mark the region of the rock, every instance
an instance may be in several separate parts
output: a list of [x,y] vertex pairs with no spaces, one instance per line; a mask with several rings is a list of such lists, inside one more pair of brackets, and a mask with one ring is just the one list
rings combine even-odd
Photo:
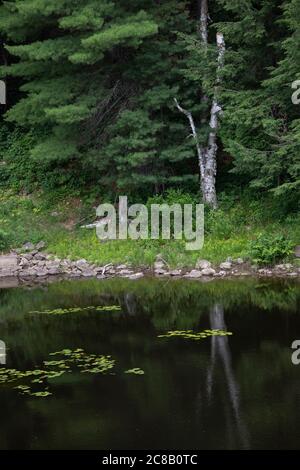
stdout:
[[244,263],[244,262],[243,258],[237,258],[236,261],[237,264],[240,265]]
[[134,272],[132,270],[124,269],[120,271],[119,274],[119,275],[124,276],[129,276],[134,274]]
[[25,267],[29,265],[29,261],[24,257],[22,258],[21,259],[19,263],[20,268],[21,267]]
[[226,262],[228,263],[232,263],[233,261],[232,257],[227,257]]
[[35,249],[39,251],[45,248],[46,247],[46,243],[43,241],[38,242],[35,246]]
[[27,252],[34,250],[35,246],[30,242],[25,243],[22,247],[23,252],[24,251],[29,251]]
[[207,269],[203,269],[201,272],[203,276],[213,276],[217,273],[216,272],[213,268],[205,268]]
[[48,270],[44,270],[46,269],[42,270],[38,270],[36,273],[37,276],[40,277],[44,277],[48,275]]
[[137,280],[144,277],[144,274],[140,272],[138,273],[136,273],[128,277],[128,279],[133,280]]
[[287,274],[289,275],[287,276],[292,277],[298,277],[298,273],[296,272],[291,272]]
[[275,265],[274,269],[282,271],[288,271],[293,269],[293,265],[289,263],[285,263],[287,264],[281,264]]
[[92,271],[85,271],[82,273],[83,277],[94,277],[94,272]]
[[46,256],[42,253],[38,253],[35,255],[35,259],[41,261],[45,260],[46,258]]
[[61,269],[56,268],[52,268],[48,270],[48,274],[52,276],[55,275],[59,275],[61,273],[60,270]]
[[228,261],[224,262],[220,264],[220,269],[223,270],[230,270],[232,267],[232,263]]
[[33,255],[29,253],[22,255],[22,257],[29,261],[31,261],[33,259]]
[[162,275],[166,274],[166,271],[163,269],[156,269],[155,271],[155,275]]
[[1,277],[12,276],[17,272],[19,268],[18,263],[18,259],[17,255],[4,255],[0,256],[0,275]]
[[211,263],[208,261],[203,259],[199,259],[196,264],[195,268],[198,270],[200,269],[201,270],[209,268],[211,268]]
[[192,271],[186,274],[185,277],[194,278],[198,278],[202,277],[202,272],[198,270],[192,270]]
[[223,270],[220,271],[214,275],[217,275],[215,276],[221,277],[226,276],[227,272],[225,271],[221,271]]
[[81,259],[75,262],[75,263],[77,267],[86,266],[88,263],[86,259]]
[[113,275],[116,274],[116,270],[112,267],[110,269],[109,267],[106,271],[106,273],[111,274],[109,275]]
[[165,263],[162,261],[156,261],[154,264],[154,270],[158,270],[166,268],[165,267]]
[[172,270],[174,271],[170,271],[168,274],[173,277],[176,277],[181,275],[182,271],[180,270]]
[[117,270],[121,270],[128,269],[128,266],[125,264],[123,264],[116,267]]

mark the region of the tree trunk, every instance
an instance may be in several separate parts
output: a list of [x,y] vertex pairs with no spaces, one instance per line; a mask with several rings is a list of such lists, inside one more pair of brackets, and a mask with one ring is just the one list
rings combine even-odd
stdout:
[[[224,37],[222,33],[217,33],[216,39],[218,50],[218,64],[216,78],[216,83],[211,107],[208,140],[206,147],[201,147],[198,137],[195,123],[191,112],[182,108],[175,98],[175,102],[178,109],[188,118],[194,140],[196,145],[199,164],[200,176],[200,183],[203,200],[209,207],[216,209],[218,205],[217,201],[216,186],[217,164],[217,133],[219,121],[219,115],[222,110],[218,98],[218,90],[221,80],[221,73],[224,66],[225,46]],[[206,49],[208,45],[208,21],[209,17],[207,0],[198,0],[200,18],[199,23],[199,30],[202,43]],[[202,95],[202,102],[208,100],[206,96]],[[202,119],[201,124],[204,124]]]
[[200,25],[199,30],[200,28],[200,34],[202,42],[207,46],[208,42],[208,7],[207,0],[198,0],[200,3]]

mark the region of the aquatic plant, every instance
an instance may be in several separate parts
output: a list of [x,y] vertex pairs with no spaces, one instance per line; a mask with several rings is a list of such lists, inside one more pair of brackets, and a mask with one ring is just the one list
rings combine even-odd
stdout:
[[127,374],[142,375],[146,374],[145,373],[142,369],[138,368],[134,368],[132,369],[127,370],[123,373]]
[[[16,369],[0,369],[0,384],[7,384],[17,382],[21,382],[30,378],[30,385],[21,383],[14,387],[20,394],[43,398],[53,395],[48,390],[48,382],[61,376],[66,373],[76,372],[78,369],[81,373],[102,374],[109,372],[115,366],[115,361],[109,356],[90,354],[86,353],[83,349],[70,350],[69,348],[64,350],[50,353],[50,356],[60,356],[62,359],[43,361],[44,369],[37,369],[26,371],[20,371]],[[43,390],[33,391],[32,387],[37,384],[44,384]]]
[[87,311],[108,312],[116,311],[120,311],[121,307],[117,305],[112,305],[110,306],[98,306],[78,307],[66,308],[64,309],[62,308],[50,310],[36,311],[31,311],[30,314],[37,314],[58,315],[62,315]]
[[200,340],[208,337],[215,336],[228,336],[233,334],[232,332],[224,331],[219,329],[215,329],[211,330],[207,329],[200,332],[195,332],[192,330],[178,330],[168,331],[166,334],[158,335],[158,338],[165,338],[180,337],[185,339],[196,340]]

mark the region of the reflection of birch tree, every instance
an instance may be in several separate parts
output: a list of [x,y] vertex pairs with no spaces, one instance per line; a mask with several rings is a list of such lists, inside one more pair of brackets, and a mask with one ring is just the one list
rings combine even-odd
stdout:
[[[211,336],[211,360],[207,378],[207,386],[208,398],[210,402],[212,401],[214,378],[216,371],[216,367],[220,365],[224,373],[228,393],[231,412],[229,415],[233,420],[239,435],[241,442],[243,448],[249,448],[249,440],[247,428],[241,416],[240,405],[240,392],[239,387],[234,375],[229,344],[227,336]],[[219,304],[215,304],[210,311],[210,328],[226,331],[226,326],[224,316],[224,310],[223,306]]]

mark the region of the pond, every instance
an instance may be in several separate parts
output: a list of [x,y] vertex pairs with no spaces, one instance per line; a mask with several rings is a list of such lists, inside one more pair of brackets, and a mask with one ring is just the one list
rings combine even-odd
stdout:
[[137,282],[119,279],[107,281],[64,281],[36,287],[23,287],[0,290],[0,339],[5,343],[6,364],[0,365],[0,398],[1,402],[0,449],[230,449],[272,449],[300,447],[300,366],[293,365],[291,343],[300,337],[300,317],[299,313],[300,287],[296,282],[247,279],[239,281],[223,280],[208,282],[144,279]]

